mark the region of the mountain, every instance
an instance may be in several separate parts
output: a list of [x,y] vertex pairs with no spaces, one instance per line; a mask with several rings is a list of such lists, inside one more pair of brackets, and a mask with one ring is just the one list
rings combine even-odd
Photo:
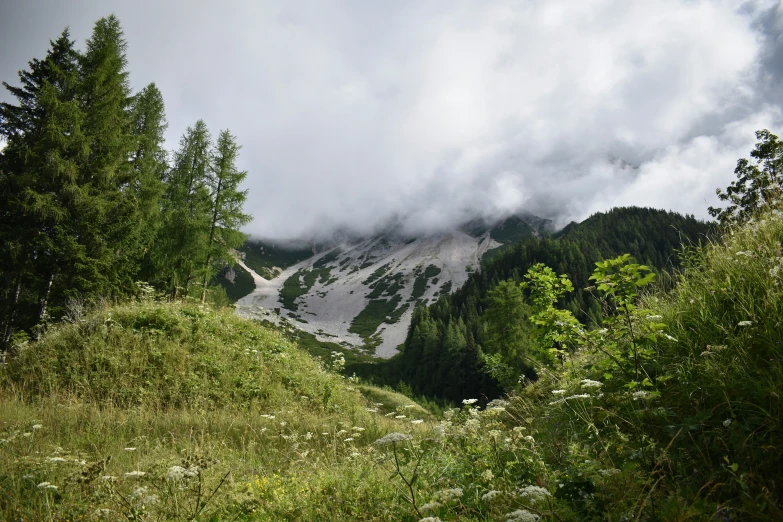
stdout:
[[415,305],[428,304],[462,286],[486,256],[524,239],[549,233],[554,229],[550,221],[523,214],[511,216],[495,223],[476,219],[452,231],[412,237],[397,226],[391,226],[370,237],[352,237],[346,234],[329,242],[289,242],[251,241],[243,247],[244,261],[240,264],[255,278],[256,290],[237,301],[237,311],[241,316],[261,318],[279,324],[291,324],[314,335],[321,341],[337,342],[345,346],[360,347],[373,354],[386,358],[393,356],[405,339]]

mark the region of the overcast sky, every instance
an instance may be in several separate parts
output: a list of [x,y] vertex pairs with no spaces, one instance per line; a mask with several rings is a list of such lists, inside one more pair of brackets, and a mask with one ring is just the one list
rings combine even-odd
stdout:
[[714,188],[730,183],[737,158],[746,156],[755,142],[754,131],[763,128],[783,134],[783,1],[620,0],[344,1],[122,1],[0,0],[0,79],[17,85],[16,73],[33,57],[43,57],[51,40],[67,25],[81,50],[95,20],[112,12],[120,18],[128,43],[129,70],[135,91],[154,81],[163,93],[169,122],[168,147],[173,148],[186,128],[202,117],[214,134],[229,127],[243,147],[239,166],[248,171],[249,198],[246,207],[255,218],[246,231],[264,237],[290,237],[343,227],[366,230],[394,217],[413,230],[447,227],[477,215],[493,217],[522,209],[564,223],[620,204],[666,208],[706,218],[706,207],[715,202]]

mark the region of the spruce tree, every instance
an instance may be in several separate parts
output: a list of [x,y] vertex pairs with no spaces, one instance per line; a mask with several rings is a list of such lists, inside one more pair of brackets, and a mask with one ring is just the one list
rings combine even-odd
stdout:
[[236,164],[240,147],[228,130],[224,130],[219,135],[208,179],[208,183],[211,189],[211,203],[212,207],[210,229],[207,246],[207,255],[204,269],[201,302],[205,301],[208,280],[224,265],[232,261],[232,250],[245,242],[246,237],[238,228],[250,221],[251,216],[242,212],[248,190],[240,191],[239,186],[246,176],[248,172],[238,170]]
[[84,156],[85,142],[81,129],[83,117],[78,101],[78,72],[77,55],[67,29],[52,44],[44,60],[33,59],[29,64],[30,69],[20,72],[21,88],[3,84],[17,99],[19,105],[0,103],[0,133],[8,142],[0,157],[0,203],[2,216],[0,260],[2,264],[3,344],[7,343],[15,326],[30,327],[36,320],[46,316],[56,277],[60,274],[58,267],[72,266],[79,261],[81,252],[73,234],[74,210],[80,195],[78,180],[80,164]]
[[79,268],[75,287],[87,286],[91,293],[112,294],[124,293],[132,289],[141,252],[140,237],[143,228],[139,215],[139,202],[137,198],[138,174],[130,161],[137,149],[137,140],[133,133],[131,111],[132,100],[126,54],[127,45],[118,19],[113,15],[96,21],[91,37],[86,41],[86,50],[81,60],[81,103],[85,115],[84,132],[88,139],[89,154],[81,173],[80,183],[85,188],[79,211],[78,234],[86,249],[88,258]]

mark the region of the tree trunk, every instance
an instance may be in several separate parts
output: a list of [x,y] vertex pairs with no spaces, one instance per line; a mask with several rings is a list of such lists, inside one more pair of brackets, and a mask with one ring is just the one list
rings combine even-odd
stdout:
[[54,278],[56,273],[52,272],[50,275],[49,279],[44,296],[40,301],[41,307],[39,318],[40,321],[43,321],[46,315],[48,305],[48,301],[50,296]]
[[2,340],[2,350],[4,355],[6,351],[6,347],[13,331],[13,321],[18,303],[21,290],[24,270],[21,270],[18,275],[14,287],[13,298],[9,308],[8,309],[8,314],[5,320],[4,330]]
[[204,304],[206,295],[206,290],[208,281],[209,269],[209,265],[212,257],[211,253],[211,249],[214,239],[219,206],[219,202],[222,186],[223,177],[219,177],[215,195],[215,199],[210,234],[208,242],[208,252],[205,268],[201,298],[201,303]]

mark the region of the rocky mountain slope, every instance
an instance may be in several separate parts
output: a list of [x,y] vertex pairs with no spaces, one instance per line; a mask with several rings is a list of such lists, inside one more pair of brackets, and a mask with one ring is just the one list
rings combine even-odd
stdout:
[[[413,309],[417,303],[430,303],[464,284],[471,272],[478,269],[482,258],[524,238],[548,232],[552,223],[533,216],[510,217],[496,224],[475,220],[454,231],[418,237],[407,237],[397,229],[391,228],[369,238],[358,238],[311,246],[309,258],[307,247],[300,242],[290,247],[258,242],[246,245],[244,268],[253,274],[256,286],[254,291],[237,302],[237,311],[241,316],[262,318],[278,324],[289,324],[313,334],[319,339],[368,350],[377,356],[388,358],[397,353],[397,347],[404,342]],[[277,266],[287,261],[294,262],[289,266]]]

